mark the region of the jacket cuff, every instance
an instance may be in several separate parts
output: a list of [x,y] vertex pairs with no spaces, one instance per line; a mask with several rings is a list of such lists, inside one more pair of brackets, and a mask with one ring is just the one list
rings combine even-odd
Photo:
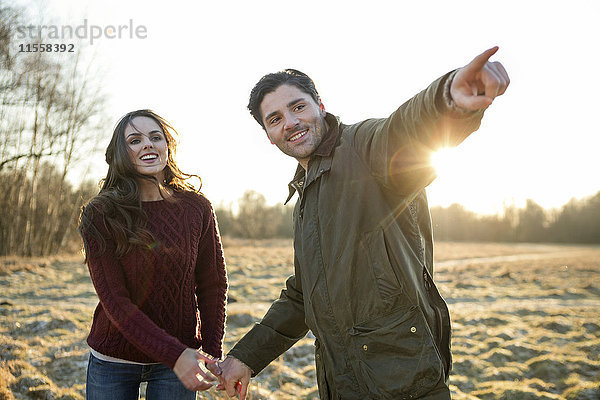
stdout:
[[462,118],[467,118],[473,116],[478,113],[481,113],[481,110],[472,111],[463,109],[457,105],[452,97],[451,92],[451,86],[454,78],[458,70],[455,70],[448,74],[445,80],[443,88],[443,103],[446,109],[444,113],[451,117],[459,119]]
[[290,338],[279,333],[273,329],[263,324],[257,323],[231,350],[228,355],[240,361],[252,370],[252,378],[259,373],[276,358],[286,351],[302,337],[294,338]]

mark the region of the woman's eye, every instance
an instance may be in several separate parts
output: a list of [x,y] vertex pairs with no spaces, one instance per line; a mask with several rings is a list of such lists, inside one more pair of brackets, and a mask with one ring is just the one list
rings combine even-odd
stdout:
[[140,143],[140,140],[138,139],[134,139],[130,141],[130,145],[134,145]]
[[154,141],[158,141],[162,140],[162,137],[158,136],[153,136],[152,139]]

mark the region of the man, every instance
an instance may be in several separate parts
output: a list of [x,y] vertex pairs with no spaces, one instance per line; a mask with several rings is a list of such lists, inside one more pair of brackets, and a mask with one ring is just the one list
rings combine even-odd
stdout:
[[237,389],[244,400],[250,379],[311,330],[315,336],[317,380],[321,399],[449,399],[448,376],[451,366],[450,343],[450,319],[447,306],[433,283],[433,249],[431,223],[424,189],[435,177],[428,158],[439,147],[458,144],[478,128],[484,111],[496,97],[504,93],[509,83],[508,75],[500,63],[487,61],[499,49],[495,47],[480,54],[467,65],[440,78],[385,119],[371,119],[352,125],[344,125],[326,111],[310,78],[294,69],[264,76],[252,90],[248,107],[253,116],[265,130],[269,139],[284,153],[298,160],[299,165],[290,186],[290,199],[296,191],[299,195],[294,212],[294,275],[287,280],[286,287],[261,321],[240,340],[221,364],[220,381],[231,397]]

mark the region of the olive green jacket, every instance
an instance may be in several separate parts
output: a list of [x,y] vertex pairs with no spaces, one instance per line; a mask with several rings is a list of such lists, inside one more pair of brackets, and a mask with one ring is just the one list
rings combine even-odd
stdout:
[[352,125],[341,124],[329,113],[326,118],[329,129],[325,141],[312,156],[306,174],[300,165],[290,187],[290,198],[296,190],[299,196],[294,213],[294,275],[288,279],[279,299],[275,301],[261,322],[255,325],[235,346],[229,354],[242,361],[257,373],[311,330],[315,336],[317,377],[321,398],[346,399],[395,399],[420,397],[446,378],[451,366],[450,345],[450,320],[447,306],[433,283],[433,248],[431,222],[424,188],[434,179],[434,172],[428,161],[432,151],[445,145],[456,145],[478,128],[483,112],[462,113],[450,107],[447,93],[451,74],[447,74],[401,106],[389,118],[368,120]]

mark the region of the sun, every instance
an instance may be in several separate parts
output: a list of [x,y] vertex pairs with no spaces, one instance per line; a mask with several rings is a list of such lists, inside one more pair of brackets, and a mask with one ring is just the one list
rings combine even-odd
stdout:
[[460,168],[461,162],[459,153],[456,148],[443,148],[432,154],[431,159],[431,163],[435,170],[438,176],[447,176],[453,174],[457,168]]
[[455,148],[443,148],[432,154],[430,162],[435,169],[437,177],[428,188],[428,196],[431,204],[446,207],[454,203],[460,204],[468,210],[483,214],[493,214],[501,211],[493,203],[498,203],[495,192],[490,190],[482,190],[482,186],[489,188],[490,172],[491,166],[488,154],[474,151],[467,151],[459,146]]

